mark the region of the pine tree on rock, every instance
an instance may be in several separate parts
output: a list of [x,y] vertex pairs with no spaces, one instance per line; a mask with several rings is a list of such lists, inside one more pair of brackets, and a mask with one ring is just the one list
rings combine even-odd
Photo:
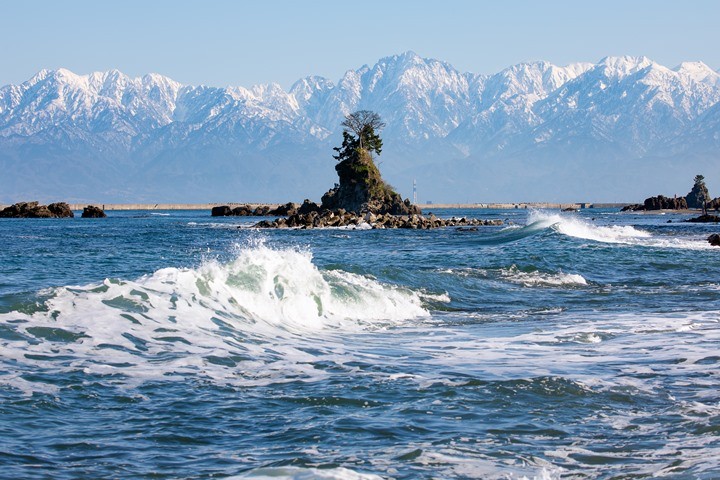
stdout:
[[348,114],[342,124],[343,128],[343,141],[340,147],[333,148],[337,153],[332,157],[339,161],[335,168],[339,177],[339,184],[322,196],[322,208],[331,210],[342,209],[358,213],[365,212],[400,214],[421,213],[418,208],[402,198],[391,186],[384,182],[378,169],[373,160],[373,154],[380,155],[383,144],[378,132],[385,126],[377,113],[365,110]]
[[705,184],[703,175],[696,175],[694,179],[694,184],[691,190],[686,197],[685,197],[689,208],[701,208],[705,211],[707,202],[709,202],[711,198],[707,188]]

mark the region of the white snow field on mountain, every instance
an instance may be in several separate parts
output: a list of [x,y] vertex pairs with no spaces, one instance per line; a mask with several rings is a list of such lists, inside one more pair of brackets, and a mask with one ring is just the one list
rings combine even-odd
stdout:
[[558,66],[545,62],[522,63],[490,75],[460,72],[447,63],[408,52],[379,60],[375,65],[348,71],[338,82],[315,76],[300,79],[287,92],[277,84],[223,87],[183,85],[156,73],[133,79],[116,70],[79,75],[64,69],[41,71],[24,83],[0,87],[0,203],[28,200],[170,202],[249,201],[267,202],[315,200],[336,181],[331,147],[339,145],[342,118],[349,112],[364,109],[378,112],[387,126],[383,132],[384,148],[378,162],[385,178],[407,197],[415,179],[421,202],[555,201],[636,201],[657,193],[685,195],[695,173],[711,178],[720,175],[720,74],[701,62],[685,62],[671,69],[644,57],[607,57],[598,62]]

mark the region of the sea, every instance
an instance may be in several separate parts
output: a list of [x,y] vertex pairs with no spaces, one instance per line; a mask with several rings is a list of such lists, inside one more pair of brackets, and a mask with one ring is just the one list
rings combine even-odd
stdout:
[[435,210],[436,216],[502,219],[503,225],[475,229],[375,230],[366,225],[353,229],[277,230],[252,228],[256,218],[211,217],[209,211],[111,211],[106,219],[0,219],[0,477],[11,479],[147,478],[330,479],[720,479],[720,248],[709,246],[707,236],[720,230],[717,225],[684,223],[685,214],[640,214],[598,209],[570,212],[515,210]]

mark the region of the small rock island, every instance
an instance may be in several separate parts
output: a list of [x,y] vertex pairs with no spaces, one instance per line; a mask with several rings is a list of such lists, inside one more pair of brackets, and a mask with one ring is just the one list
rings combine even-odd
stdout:
[[74,214],[67,203],[63,202],[52,203],[48,205],[41,205],[36,201],[30,202],[20,202],[0,210],[0,218],[73,218]]
[[[369,226],[373,228],[397,228],[426,229],[451,226],[458,226],[502,225],[502,220],[485,220],[461,218],[441,219],[433,215],[424,216],[418,207],[405,199],[383,180],[373,157],[381,155],[383,143],[379,135],[380,130],[385,126],[377,113],[366,110],[361,110],[347,115],[342,124],[344,128],[342,146],[334,148],[336,154],[332,156],[338,161],[335,167],[339,180],[337,184],[323,195],[319,205],[306,199],[299,207],[288,204],[275,211],[254,210],[252,214],[263,213],[284,215],[275,220],[264,220],[255,224],[256,228],[301,228]],[[216,207],[212,215],[250,215],[250,208],[238,207],[236,212],[228,207]]]

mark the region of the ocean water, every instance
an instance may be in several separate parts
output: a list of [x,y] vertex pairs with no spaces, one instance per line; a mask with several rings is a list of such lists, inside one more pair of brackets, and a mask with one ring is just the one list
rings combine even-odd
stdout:
[[436,211],[440,216],[467,215],[507,220],[503,227],[483,227],[478,230],[257,230],[250,227],[254,219],[212,218],[207,211],[111,212],[109,219],[0,220],[0,478],[156,478],[391,479],[720,478],[720,252],[704,240],[717,226],[679,223],[687,216],[623,214],[606,209],[576,212],[482,211]]

